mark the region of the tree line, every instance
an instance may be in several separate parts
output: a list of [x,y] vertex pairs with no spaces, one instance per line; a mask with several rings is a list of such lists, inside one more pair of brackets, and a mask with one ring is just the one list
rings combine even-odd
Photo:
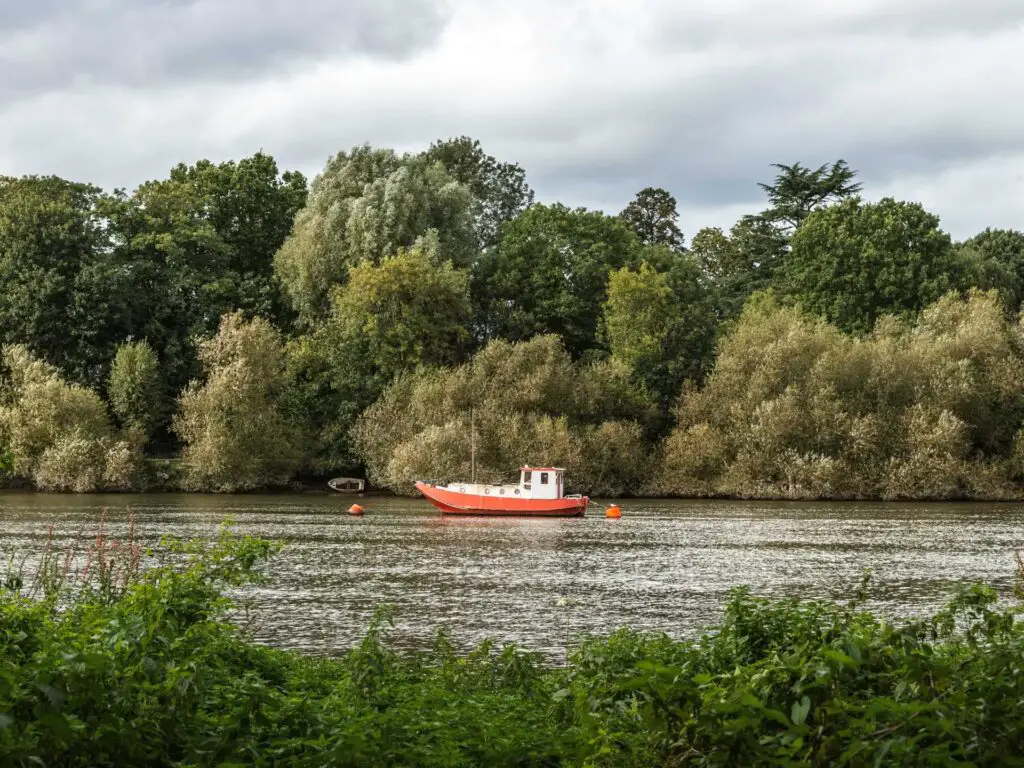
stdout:
[[413,479],[454,480],[469,472],[471,424],[481,477],[499,480],[523,462],[564,464],[571,489],[587,493],[860,498],[1015,498],[1024,487],[1024,347],[1019,318],[1024,292],[1024,232],[991,229],[957,243],[920,204],[888,198],[867,203],[855,170],[842,160],[816,167],[777,164],[761,212],[744,216],[727,231],[705,227],[686,241],[672,194],[646,187],[617,215],[536,201],[521,166],[491,157],[476,140],[458,136],[412,154],[364,145],[336,154],[311,182],[261,153],[235,162],[182,164],[129,193],[53,177],[0,177],[0,474],[4,483],[73,491],[161,488],[230,491],[286,486],[296,478],[363,472],[377,486],[408,493]]

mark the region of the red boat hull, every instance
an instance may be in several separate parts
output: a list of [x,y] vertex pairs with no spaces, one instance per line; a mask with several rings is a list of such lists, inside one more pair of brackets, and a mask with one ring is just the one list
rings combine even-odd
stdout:
[[416,487],[427,499],[433,505],[443,513],[455,515],[527,516],[570,517],[583,516],[589,503],[589,497],[552,499],[530,499],[490,496],[478,494],[468,494],[451,491],[421,482],[417,482]]

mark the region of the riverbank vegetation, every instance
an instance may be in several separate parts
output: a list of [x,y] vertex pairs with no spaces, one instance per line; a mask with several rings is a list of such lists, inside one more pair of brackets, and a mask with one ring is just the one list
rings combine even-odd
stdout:
[[287,486],[298,478],[365,473],[373,484],[404,494],[416,477],[448,482],[467,475],[473,427],[482,478],[505,479],[525,462],[565,465],[569,490],[594,495],[648,494],[793,498],[1024,498],[1024,334],[1019,318],[1024,292],[1024,232],[991,229],[955,243],[935,216],[913,201],[866,200],[855,170],[842,161],[814,167],[780,164],[763,188],[765,209],[742,217],[729,231],[705,227],[686,240],[672,194],[646,187],[617,215],[535,200],[522,167],[488,156],[477,142],[461,136],[408,155],[366,145],[336,154],[312,183],[261,153],[235,162],[183,164],[128,194],[52,177],[0,178],[0,484],[69,491],[167,489],[230,491]]
[[575,639],[563,666],[553,666],[513,646],[485,643],[469,652],[458,651],[449,633],[440,632],[430,650],[397,652],[389,642],[387,612],[380,611],[360,643],[335,657],[317,658],[255,644],[247,627],[246,587],[266,578],[268,559],[280,548],[268,542],[237,535],[225,526],[218,540],[203,544],[168,542],[155,552],[142,551],[132,533],[120,542],[101,532],[80,551],[47,549],[32,576],[9,567],[0,592],[0,761],[11,766],[307,765],[312,766],[628,766],[825,765],[878,766],[1016,765],[1024,751],[1024,632],[1014,609],[999,605],[991,588],[965,587],[935,616],[913,620],[882,619],[862,607],[871,585],[866,580],[847,603],[759,599],[743,588],[731,592],[720,627],[693,641],[621,630],[606,637]]

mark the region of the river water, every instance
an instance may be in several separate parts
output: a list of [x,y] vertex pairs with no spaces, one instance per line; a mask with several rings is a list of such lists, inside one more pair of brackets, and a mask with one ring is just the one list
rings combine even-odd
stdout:
[[744,584],[760,595],[845,598],[855,588],[865,567],[873,569],[870,606],[893,615],[920,615],[941,606],[959,582],[983,581],[1009,596],[1014,582],[1014,551],[1024,548],[1024,504],[888,504],[622,500],[623,518],[607,521],[597,506],[583,519],[444,518],[421,499],[359,498],[368,511],[361,519],[345,514],[354,498],[337,495],[151,495],[88,496],[0,493],[0,554],[41,551],[51,524],[57,546],[94,529],[103,508],[108,510],[108,531],[123,536],[130,507],[135,512],[139,534],[152,545],[165,533],[186,538],[213,536],[228,515],[240,531],[285,541],[286,546],[273,563],[271,582],[252,593],[259,616],[258,640],[314,653],[331,653],[351,646],[362,635],[376,604],[391,603],[395,614],[394,643],[406,647],[424,647],[443,624],[463,648],[491,636],[561,659],[567,635],[605,633],[624,625],[690,637],[714,626],[729,588]]

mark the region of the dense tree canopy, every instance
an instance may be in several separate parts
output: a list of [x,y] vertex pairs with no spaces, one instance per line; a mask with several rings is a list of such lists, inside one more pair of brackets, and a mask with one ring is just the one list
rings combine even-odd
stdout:
[[736,223],[727,235],[717,228],[706,228],[699,231],[692,240],[691,252],[701,265],[707,280],[716,292],[719,314],[724,319],[737,317],[748,299],[753,293],[771,288],[788,253],[787,238],[765,218],[751,216],[745,217]]
[[980,288],[997,290],[1008,312],[1018,313],[1024,303],[1024,232],[989,228],[959,245],[960,253],[968,278]]
[[332,156],[323,172],[314,179],[306,206],[296,216],[292,233],[275,257],[276,271],[296,311],[308,326],[326,315],[332,289],[348,280],[348,269],[366,260],[376,264],[402,247],[410,247],[417,239],[433,229],[437,236],[439,264],[448,261],[464,267],[472,261],[478,246],[474,223],[474,203],[469,188],[452,177],[440,162],[432,162],[423,155],[399,155],[392,151],[364,146]]
[[917,312],[961,282],[961,263],[957,259],[949,236],[940,229],[938,218],[915,203],[898,202],[888,197],[877,203],[862,203],[859,198],[851,198],[843,203],[811,214],[793,236],[792,253],[786,258],[784,290],[794,301],[834,323],[845,332],[864,333],[872,329],[877,318],[890,313]]
[[673,250],[682,250],[684,246],[684,237],[678,225],[678,215],[676,199],[667,191],[659,188],[647,187],[640,191],[619,215],[626,221],[645,245],[664,246]]
[[352,268],[348,282],[333,294],[329,316],[312,333],[291,345],[290,367],[293,384],[289,393],[289,403],[316,437],[312,466],[318,468],[347,467],[357,463],[351,451],[349,431],[359,413],[371,404],[397,375],[424,365],[446,365],[460,362],[469,339],[468,327],[470,315],[468,275],[448,263],[436,267],[438,243],[435,235],[420,239],[414,247],[383,259],[378,266],[368,261]]
[[[291,221],[305,198],[305,178],[294,173],[279,174],[274,159],[261,154],[239,161],[215,165],[206,161],[174,167],[168,179],[145,183],[129,196],[121,192],[102,201],[101,210],[108,224],[110,257],[119,280],[108,285],[109,294],[118,297],[119,325],[112,343],[145,338],[160,360],[160,396],[163,401],[173,400],[188,381],[199,374],[194,338],[214,333],[222,315],[237,310],[286,322],[285,305],[273,276],[273,257],[291,229]],[[111,348],[107,362],[114,356]]]
[[473,198],[473,208],[476,219],[478,244],[481,249],[491,248],[497,243],[499,228],[503,223],[512,220],[534,201],[534,193],[525,180],[525,172],[518,164],[498,161],[491,156],[484,153],[478,141],[465,136],[433,143],[425,154],[426,161],[441,163],[453,179],[466,186]]
[[572,355],[577,357],[597,345],[598,321],[606,295],[608,277],[611,271],[626,266],[638,266],[642,258],[642,244],[627,224],[618,218],[583,209],[570,209],[560,204],[550,205],[535,204],[503,228],[500,242],[494,250],[481,256],[473,271],[473,295],[483,338],[504,338],[515,341],[528,339],[539,334],[554,333],[559,335]]
[[32,352],[55,365],[77,382],[96,386],[102,382],[118,338],[124,329],[123,318],[127,287],[124,273],[109,259],[104,247],[103,223],[98,209],[101,189],[52,177],[0,178],[0,343],[27,345]]
[[[715,336],[716,320],[714,296],[701,281],[701,270],[695,259],[688,254],[665,253],[657,260],[657,252],[650,252],[638,271],[625,268],[612,273],[603,315],[612,357],[629,367],[666,413],[686,379],[698,384],[710,366]],[[659,272],[652,264],[660,261],[665,270]]]
[[702,228],[685,247],[673,193],[648,185],[616,216],[554,202],[536,203],[523,167],[485,153],[478,140],[458,135],[409,154],[365,145],[333,155],[311,185],[263,153],[236,161],[183,164],[127,193],[51,177],[0,178],[0,343],[8,349],[0,370],[0,477],[42,488],[81,490],[154,487],[231,490],[285,485],[298,475],[367,474],[372,482],[406,492],[415,476],[456,478],[467,472],[469,422],[477,429],[481,476],[497,478],[524,461],[565,463],[571,486],[584,492],[927,498],[1024,496],[1021,309],[1024,298],[1024,233],[990,229],[954,245],[934,214],[912,202],[860,200],[861,183],[847,162],[775,164],[763,207],[726,228]]

